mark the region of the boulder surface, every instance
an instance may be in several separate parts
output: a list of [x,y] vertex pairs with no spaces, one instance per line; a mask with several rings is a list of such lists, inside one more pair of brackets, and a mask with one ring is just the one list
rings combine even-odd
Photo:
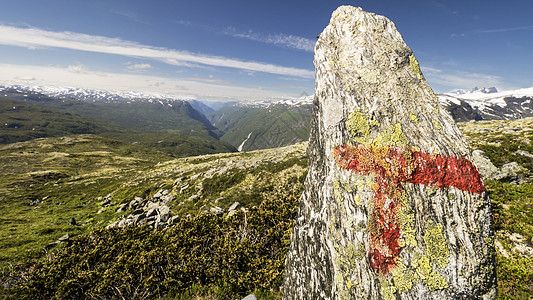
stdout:
[[492,299],[496,296],[495,254],[490,202],[479,173],[471,161],[471,152],[464,137],[446,110],[442,108],[420,70],[418,61],[390,20],[355,7],[342,6],[333,13],[329,24],[321,34],[315,47],[315,89],[309,148],[309,170],[287,256],[283,292],[286,299]]

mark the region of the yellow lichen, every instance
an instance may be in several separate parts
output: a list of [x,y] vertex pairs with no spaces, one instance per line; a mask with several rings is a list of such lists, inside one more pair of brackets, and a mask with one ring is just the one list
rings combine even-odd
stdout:
[[409,246],[417,247],[416,234],[416,230],[414,214],[407,212],[406,208],[400,210],[399,218],[401,225],[401,233],[403,246]]
[[355,202],[357,206],[361,206],[362,205],[362,201],[360,196],[357,193],[354,197]]
[[396,288],[394,285],[390,284],[388,280],[385,278],[381,276],[379,277],[381,286],[380,291],[382,297],[386,300],[392,300],[396,299],[394,293],[396,292]]
[[366,82],[367,83],[377,84],[379,82],[378,78],[380,73],[379,70],[373,70],[365,68],[363,68],[358,71],[358,74],[362,81]]
[[367,118],[365,116],[360,110],[361,109],[356,109],[349,115],[347,120],[345,124],[350,133],[355,137],[359,137],[368,138],[370,131],[370,125]]
[[427,256],[423,255],[413,260],[412,264],[416,269],[418,275],[423,282],[427,285],[430,290],[437,290],[446,288],[448,286],[445,278],[431,267],[430,260]]
[[427,227],[424,238],[424,241],[426,245],[427,251],[428,256],[436,263],[437,267],[442,269],[446,267],[449,261],[449,257],[450,253],[445,239],[443,233],[443,226],[439,224],[435,225],[433,221],[429,221]]
[[341,189],[339,181],[335,181],[333,184],[333,188],[334,196],[339,206],[342,204],[343,198],[340,189]]
[[432,123],[435,129],[440,130],[442,130],[442,126],[441,125],[437,120],[433,119],[432,118]]
[[410,112],[409,117],[411,121],[412,122],[416,124],[418,123],[418,119],[416,115],[412,113],[411,114]]
[[421,72],[418,60],[415,58],[414,54],[411,54],[409,58],[410,60],[410,68],[411,70],[418,79],[422,79],[423,77],[422,73]]
[[411,289],[415,283],[419,282],[420,279],[415,271],[407,268],[402,261],[399,261],[397,266],[392,273],[394,280],[395,287],[397,288],[400,293],[407,291]]
[[397,124],[392,125],[385,131],[380,132],[376,138],[371,142],[375,145],[380,147],[378,148],[384,148],[381,146],[395,146],[405,148],[409,143],[409,141],[403,132],[402,127],[400,123],[395,123]]

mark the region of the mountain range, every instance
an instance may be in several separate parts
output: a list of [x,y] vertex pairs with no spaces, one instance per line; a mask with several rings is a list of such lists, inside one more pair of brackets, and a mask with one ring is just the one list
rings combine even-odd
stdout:
[[[3,107],[16,107],[22,104],[26,105],[26,112],[32,110],[34,122],[22,122],[21,117],[13,115],[16,111],[3,109],[0,115],[3,125],[2,143],[9,141],[19,141],[37,137],[55,136],[52,129],[61,119],[63,123],[59,132],[103,134],[124,141],[128,141],[178,156],[234,151],[247,151],[285,146],[304,141],[308,139],[313,96],[303,95],[301,97],[258,102],[245,103],[236,101],[224,102],[190,99],[168,95],[131,92],[115,92],[99,90],[11,85],[0,87],[0,97]],[[437,95],[439,100],[457,122],[488,120],[504,120],[533,116],[533,88],[522,89],[500,92],[494,87],[455,91]],[[18,127],[24,123],[25,130]]]

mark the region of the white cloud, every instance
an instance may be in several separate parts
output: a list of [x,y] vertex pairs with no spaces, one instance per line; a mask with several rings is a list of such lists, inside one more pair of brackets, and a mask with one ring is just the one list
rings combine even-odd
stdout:
[[224,67],[282,75],[310,78],[314,78],[314,72],[309,70],[282,66],[259,62],[238,60],[219,56],[213,56],[190,53],[185,51],[149,46],[130,41],[114,38],[70,32],[56,32],[48,31],[36,28],[22,28],[3,25],[0,25],[0,44],[30,48],[35,47],[40,48],[44,47],[61,48],[83,51],[102,53],[157,60],[168,64],[181,66],[185,63],[189,63],[213,66],[218,67]]
[[459,70],[451,71],[428,67],[421,67],[423,73],[425,77],[431,85],[435,84],[446,87],[450,90],[457,89],[469,89],[475,87],[492,87],[492,86],[504,89],[509,87],[501,76],[495,75],[472,72],[461,71]]
[[285,93],[278,91],[244,87],[225,84],[221,81],[211,78],[169,78],[136,74],[105,73],[92,71],[80,66],[70,66],[65,68],[48,66],[36,66],[5,64],[0,64],[0,84],[16,84],[38,86],[70,87],[118,91],[130,91],[181,96],[189,98],[219,100],[237,99],[244,101],[265,100],[273,98],[287,97]]
[[142,64],[133,64],[126,67],[130,70],[137,71],[147,70],[153,67],[149,64],[146,63]]
[[282,34],[272,34],[266,35],[257,33],[251,30],[245,31],[239,31],[233,27],[228,27],[221,33],[235,37],[253,40],[264,43],[269,44],[291,48],[302,50],[309,52],[313,52],[316,41],[302,37],[292,35]]

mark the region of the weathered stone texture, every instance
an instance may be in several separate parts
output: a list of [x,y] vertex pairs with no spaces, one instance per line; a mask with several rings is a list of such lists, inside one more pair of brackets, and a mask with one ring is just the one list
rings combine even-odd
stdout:
[[465,139],[449,115],[439,104],[437,98],[421,73],[417,60],[391,21],[384,17],[365,12],[360,8],[342,6],[333,13],[330,23],[320,35],[315,48],[315,92],[311,133],[308,151],[310,162],[305,191],[302,197],[286,262],[284,297],[290,299],[447,299],[469,298],[493,299],[496,295],[493,230],[491,226],[490,203],[476,168],[470,163],[471,155]]

